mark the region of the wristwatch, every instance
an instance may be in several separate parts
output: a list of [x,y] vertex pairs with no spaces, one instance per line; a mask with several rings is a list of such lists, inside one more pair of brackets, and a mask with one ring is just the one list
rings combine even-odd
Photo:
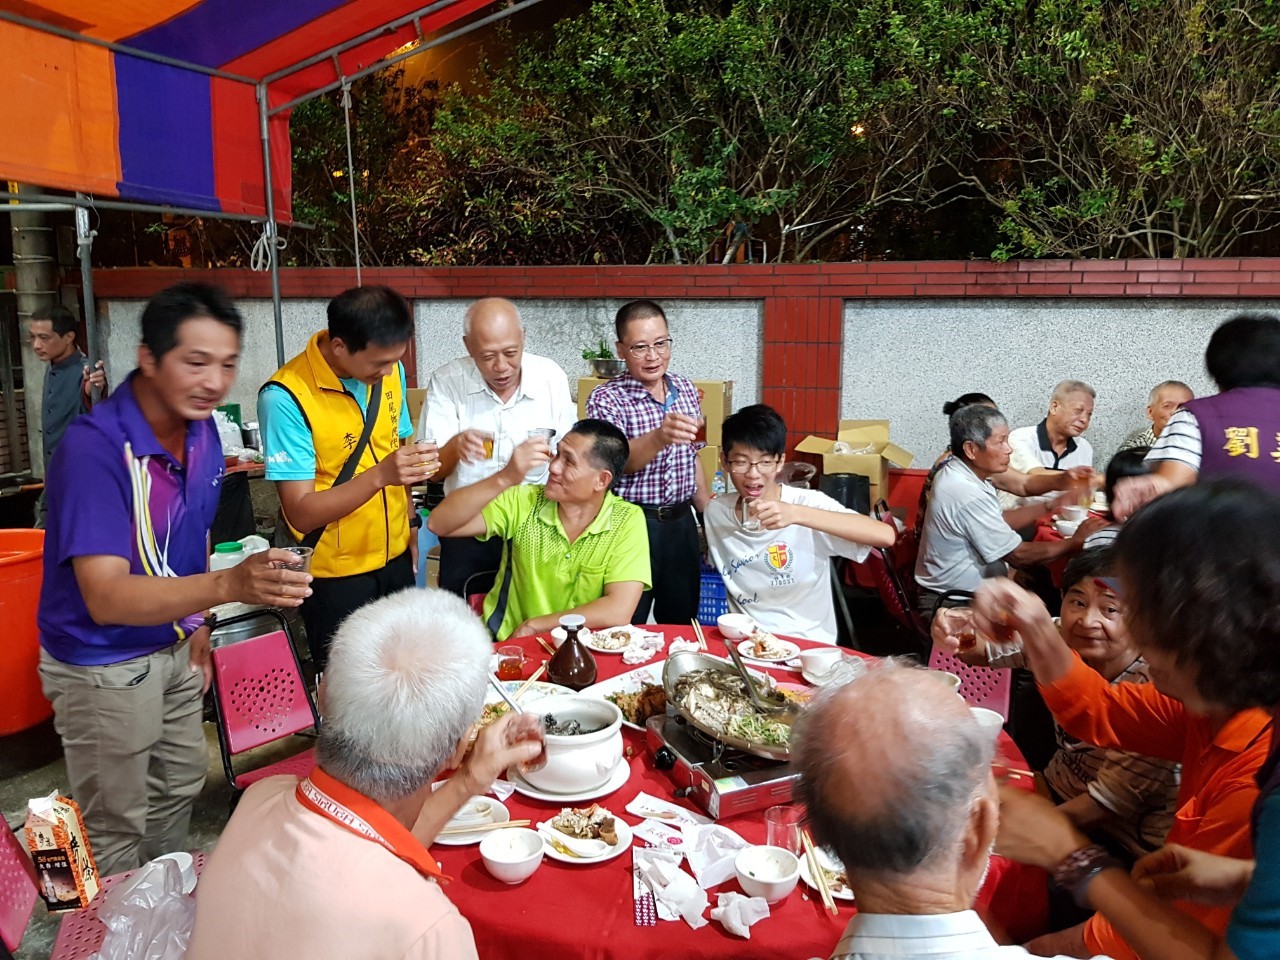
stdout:
[[1084,909],[1090,909],[1086,894],[1088,886],[1095,877],[1105,870],[1116,868],[1123,869],[1123,864],[1100,845],[1093,844],[1075,851],[1062,860],[1052,871],[1052,880],[1060,888],[1070,893],[1077,905]]
[[217,627],[217,617],[216,613],[211,612],[205,616],[199,626],[199,628],[208,628],[211,632]]

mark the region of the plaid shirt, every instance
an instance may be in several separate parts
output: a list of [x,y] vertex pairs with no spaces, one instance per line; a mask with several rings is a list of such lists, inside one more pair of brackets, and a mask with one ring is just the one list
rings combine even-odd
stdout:
[[[666,405],[656,400],[642,384],[627,372],[595,388],[588,399],[586,416],[610,421],[630,439],[659,428],[667,411],[672,410],[696,418],[702,417],[698,391],[690,380],[669,372],[665,376],[669,396]],[[614,491],[619,496],[635,504],[657,506],[683,503],[693,498],[696,486],[697,450],[706,445],[700,442],[693,444],[675,444],[664,447],[645,468],[638,472],[625,474],[617,480]]]

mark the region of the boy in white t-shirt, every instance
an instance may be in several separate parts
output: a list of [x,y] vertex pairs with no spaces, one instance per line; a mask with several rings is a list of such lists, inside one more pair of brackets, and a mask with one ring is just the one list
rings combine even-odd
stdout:
[[853,512],[819,491],[781,486],[777,480],[783,465],[787,433],[783,417],[766,405],[750,405],[724,420],[721,460],[738,493],[718,496],[706,507],[704,522],[711,561],[724,580],[731,610],[748,615],[769,632],[833,644],[838,641],[828,563],[836,555],[860,562],[871,547],[888,547],[894,542],[894,530],[887,524]]

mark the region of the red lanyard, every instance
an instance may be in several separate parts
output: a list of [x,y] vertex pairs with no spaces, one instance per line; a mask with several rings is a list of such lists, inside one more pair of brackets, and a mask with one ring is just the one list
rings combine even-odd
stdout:
[[297,784],[296,797],[301,804],[358,835],[378,843],[394,855],[412,866],[423,876],[443,884],[451,881],[442,872],[425,847],[400,823],[378,804],[317,768]]

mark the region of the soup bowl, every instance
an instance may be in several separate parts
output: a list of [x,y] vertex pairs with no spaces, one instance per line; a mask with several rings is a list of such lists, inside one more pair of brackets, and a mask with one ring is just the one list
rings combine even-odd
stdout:
[[622,760],[622,715],[617,706],[607,700],[575,695],[561,695],[541,698],[521,705],[528,712],[541,716],[552,715],[558,721],[577,720],[586,732],[575,735],[546,734],[546,764],[538,770],[521,771],[521,776],[533,787],[548,793],[578,794],[604,785]]

